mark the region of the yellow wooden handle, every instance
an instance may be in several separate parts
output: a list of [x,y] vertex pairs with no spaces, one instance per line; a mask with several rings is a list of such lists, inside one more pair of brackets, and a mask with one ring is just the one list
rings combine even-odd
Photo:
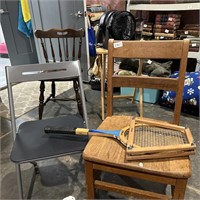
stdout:
[[89,129],[83,128],[76,128],[75,133],[78,135],[88,135]]
[[90,130],[85,128],[76,128],[75,133],[75,134],[80,135],[88,135],[93,136],[93,135],[97,136],[106,137],[115,137],[115,135],[111,134],[102,133],[94,132],[90,132]]

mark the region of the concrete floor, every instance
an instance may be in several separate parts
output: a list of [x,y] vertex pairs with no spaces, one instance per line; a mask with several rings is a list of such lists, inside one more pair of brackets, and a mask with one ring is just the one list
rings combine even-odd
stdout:
[[[83,162],[79,164],[80,155],[73,155],[55,159],[51,159],[47,161],[40,161],[38,164],[40,168],[40,174],[36,178],[32,195],[32,199],[62,199],[71,195],[78,199],[87,199]],[[1,199],[18,199],[18,190],[15,172],[15,165],[10,161],[9,157],[12,145],[11,142],[10,121],[1,117],[1,195]],[[200,198],[200,156],[199,151],[200,147],[199,138],[199,131],[200,129],[199,118],[191,115],[182,114],[180,125],[189,127],[191,130],[197,146],[197,150],[195,155],[191,156],[192,170],[192,175],[188,182],[185,197],[185,199],[195,200]],[[87,100],[87,105],[90,128],[97,128],[101,121],[101,114],[100,93],[99,91],[91,90],[89,85],[85,85],[85,89]],[[154,104],[144,103],[144,116],[169,121],[173,115],[172,110],[167,109]],[[45,108],[44,117],[45,118],[51,117],[66,113],[66,110],[72,112],[76,109],[76,104],[57,103],[49,102]],[[130,115],[137,116],[138,108],[137,103],[133,105],[127,100],[116,100],[118,101],[115,105],[115,114],[119,114],[123,112]],[[163,186],[146,183],[142,183],[136,180],[127,180],[122,177],[117,177],[110,175],[104,175],[108,178],[117,181],[130,182],[132,181],[139,186],[144,185],[149,188],[152,188],[163,192]],[[25,193],[27,192],[33,168],[31,164],[23,164],[22,168],[23,170],[23,180]],[[26,120],[37,119],[38,115],[38,111],[37,108],[16,119],[18,124],[19,124]],[[100,199],[122,199],[122,196],[108,192],[100,192]],[[166,192],[169,192],[168,187]]]

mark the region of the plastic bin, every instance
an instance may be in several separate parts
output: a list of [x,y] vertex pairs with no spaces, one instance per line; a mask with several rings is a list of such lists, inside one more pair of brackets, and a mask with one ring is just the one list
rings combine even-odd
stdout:
[[[156,103],[158,101],[160,94],[160,90],[154,89],[148,89],[144,88],[143,91],[143,101],[149,103]],[[121,87],[120,90],[120,94],[123,95],[133,95],[133,89],[135,88],[125,87]],[[138,88],[136,93],[135,100],[138,101],[139,101],[139,90]]]

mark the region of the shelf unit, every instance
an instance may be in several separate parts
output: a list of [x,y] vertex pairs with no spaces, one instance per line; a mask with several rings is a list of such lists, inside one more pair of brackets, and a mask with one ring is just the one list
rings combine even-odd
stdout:
[[[135,10],[142,11],[179,11],[196,10],[200,10],[200,3],[187,3],[169,4],[135,4],[130,4],[130,0],[128,0],[127,3],[127,11]],[[190,58],[194,58],[198,60],[200,60],[200,51],[198,52],[189,52],[188,57]]]
[[200,3],[187,3],[171,4],[130,4],[130,0],[128,0],[127,7],[127,11],[133,10],[137,10],[152,11],[176,11],[193,10],[200,10]]

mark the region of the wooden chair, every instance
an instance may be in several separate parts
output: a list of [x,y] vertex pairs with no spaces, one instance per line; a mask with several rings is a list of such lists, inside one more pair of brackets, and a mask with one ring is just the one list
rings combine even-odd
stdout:
[[[138,198],[157,199],[183,199],[188,178],[191,176],[191,170],[190,161],[188,156],[176,158],[162,158],[149,160],[127,161],[125,155],[126,148],[114,139],[104,137],[92,136],[84,151],[83,156],[85,163],[85,172],[88,196],[88,199],[93,199],[97,197],[97,190],[104,190],[123,194],[129,196],[133,196]],[[113,115],[113,87],[119,87],[153,88],[159,89],[174,90],[176,91],[176,103],[174,111],[174,116],[173,123],[179,124],[181,109],[183,87],[187,61],[189,42],[188,40],[180,41],[115,41],[112,39],[109,40],[108,55],[108,76],[107,117],[98,128],[112,130],[120,129],[131,124],[130,123],[132,116],[127,116]],[[159,59],[180,59],[180,73],[178,79],[153,77],[133,76],[119,76],[113,75],[113,70],[114,58],[118,58]],[[150,191],[143,188],[132,187],[118,183],[104,180],[101,179],[102,172],[107,173],[111,173],[115,175],[129,177],[142,180],[142,182],[149,181],[152,183],[166,184],[171,186],[171,195],[163,194],[154,191]]]
[[[42,30],[36,30],[35,32],[35,36],[40,39],[42,49],[44,57],[46,63],[53,62],[60,62],[72,60],[79,60],[81,59],[81,55],[82,39],[84,37],[85,33],[83,29],[76,30],[72,29],[51,29],[46,31]],[[45,87],[45,82],[47,81],[41,80],[40,88],[39,107],[39,119],[43,119],[42,118],[44,107],[49,100],[53,100],[54,101],[59,100],[63,100],[67,101],[71,100],[75,100],[77,101],[78,109],[80,114],[83,115],[82,107],[80,97],[79,90],[79,86],[77,80],[76,80],[72,78],[68,79],[63,79],[51,80],[51,94],[45,99],[44,95]],[[58,81],[73,81],[73,86],[75,93],[75,98],[71,98],[63,99],[55,98],[56,94],[56,87],[55,82],[57,82]]]

